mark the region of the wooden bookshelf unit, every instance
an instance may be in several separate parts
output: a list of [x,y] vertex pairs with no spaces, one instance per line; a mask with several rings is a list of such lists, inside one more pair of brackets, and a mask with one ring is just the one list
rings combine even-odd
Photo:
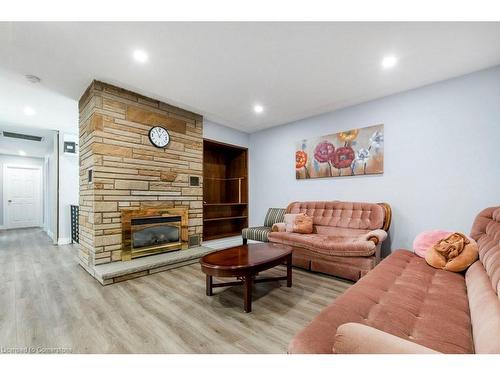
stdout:
[[208,240],[239,235],[242,229],[248,226],[248,150],[245,148],[209,140],[204,140],[204,151],[203,216],[203,239]]

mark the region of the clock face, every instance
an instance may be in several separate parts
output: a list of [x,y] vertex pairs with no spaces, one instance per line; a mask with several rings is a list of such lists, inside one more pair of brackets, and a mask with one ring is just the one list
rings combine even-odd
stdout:
[[162,148],[166,147],[170,141],[170,137],[168,131],[164,128],[159,126],[155,126],[150,129],[149,134],[149,138],[152,144],[157,147]]

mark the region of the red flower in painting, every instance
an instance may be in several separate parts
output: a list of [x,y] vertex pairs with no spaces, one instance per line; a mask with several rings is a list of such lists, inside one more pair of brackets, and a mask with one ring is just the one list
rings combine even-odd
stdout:
[[296,169],[299,169],[305,166],[307,162],[307,154],[303,151],[299,151],[301,150],[297,151],[296,152]]
[[350,167],[352,162],[355,158],[355,154],[354,150],[350,147],[341,147],[336,150],[331,159],[332,162],[335,168],[339,169],[344,168]]
[[332,159],[333,156],[335,152],[335,148],[332,143],[329,142],[325,140],[325,141],[320,142],[316,147],[314,151],[314,158],[319,162],[327,162]]

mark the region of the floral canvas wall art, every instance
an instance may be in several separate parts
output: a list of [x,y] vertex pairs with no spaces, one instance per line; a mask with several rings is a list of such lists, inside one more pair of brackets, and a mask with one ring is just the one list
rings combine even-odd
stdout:
[[363,128],[354,129],[320,137],[315,139],[303,140],[297,144],[295,156],[296,178],[300,179],[377,174],[383,173],[384,151],[384,128],[382,124]]

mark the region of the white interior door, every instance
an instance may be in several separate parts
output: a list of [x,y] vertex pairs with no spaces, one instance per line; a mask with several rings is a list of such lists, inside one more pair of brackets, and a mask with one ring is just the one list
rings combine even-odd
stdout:
[[41,172],[40,168],[33,167],[7,166],[4,166],[4,220],[7,228],[17,228],[41,226],[42,223]]

